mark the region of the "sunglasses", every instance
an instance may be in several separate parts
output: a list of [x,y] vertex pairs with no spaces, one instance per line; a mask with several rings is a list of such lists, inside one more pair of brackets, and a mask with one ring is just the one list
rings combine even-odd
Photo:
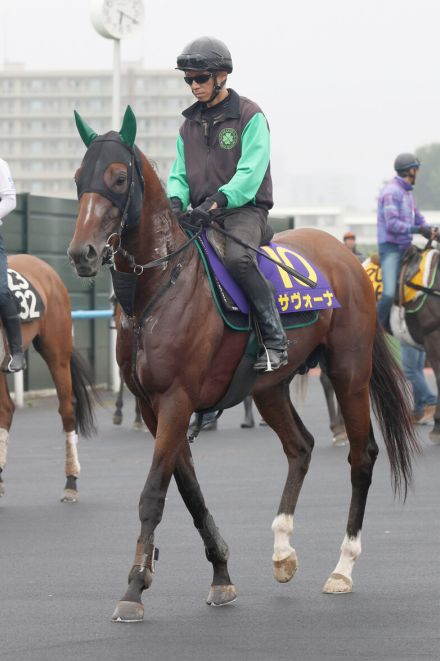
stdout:
[[209,73],[210,74],[203,74],[195,76],[184,76],[184,80],[188,85],[192,85],[193,82],[196,82],[198,84],[203,84],[207,82],[211,77],[212,79],[213,74]]

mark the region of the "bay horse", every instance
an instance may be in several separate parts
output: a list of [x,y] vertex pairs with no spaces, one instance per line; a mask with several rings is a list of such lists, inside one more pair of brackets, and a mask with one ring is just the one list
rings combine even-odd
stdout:
[[[208,561],[213,565],[213,579],[206,603],[221,606],[235,601],[237,594],[228,572],[229,551],[207,507],[197,478],[186,433],[192,412],[214,408],[226,392],[246,346],[249,333],[227,329],[217,311],[200,255],[173,215],[160,180],[145,155],[135,146],[136,124],[134,113],[128,106],[119,132],[110,131],[100,136],[75,112],[77,128],[88,149],[75,176],[80,201],[75,230],[67,253],[79,277],[93,277],[112,254],[114,272],[127,283],[133,312],[124,315],[117,339],[117,360],[128,386],[140,402],[142,415],[155,440],[152,462],[138,505],[141,527],[126,591],[111,618],[118,622],[142,621],[144,614],[141,594],[152,584],[155,556],[154,533],[162,517],[168,487],[172,477],[203,541]],[[342,308],[323,311],[314,325],[289,331],[288,364],[279,370],[258,375],[252,394],[260,414],[280,438],[289,466],[279,508],[271,526],[274,534],[273,573],[278,582],[289,582],[297,568],[297,555],[291,544],[294,512],[315,442],[295,411],[289,397],[289,382],[310,355],[319,348],[342,409],[349,440],[352,492],[345,535],[342,542],[340,557],[323,588],[326,593],[346,593],[352,591],[352,570],[361,550],[361,530],[369,487],[378,450],[370,418],[370,395],[382,431],[390,462],[394,488],[405,496],[412,477],[412,457],[420,449],[410,420],[410,411],[402,374],[392,358],[382,331],[377,324],[373,288],[359,261],[338,240],[319,230],[301,229],[276,234],[275,241],[299,251],[322,271],[330,282]]]
[[[34,347],[46,362],[55,385],[59,404],[59,411],[65,435],[65,468],[66,482],[61,498],[61,502],[76,502],[79,498],[77,483],[80,473],[77,445],[78,441],[78,432],[89,437],[95,430],[93,408],[93,393],[92,378],[87,364],[72,344],[72,323],[70,301],[66,287],[56,272],[43,260],[27,254],[12,255],[8,260],[8,268],[15,272],[12,285],[12,292],[16,293],[22,319],[22,334],[24,350],[27,350],[32,342]],[[6,465],[9,434],[15,407],[10,395],[5,372],[0,372],[0,496],[4,495],[5,491],[2,473]],[[41,301],[41,311],[36,309],[36,297]],[[25,324],[22,317],[27,317]]]

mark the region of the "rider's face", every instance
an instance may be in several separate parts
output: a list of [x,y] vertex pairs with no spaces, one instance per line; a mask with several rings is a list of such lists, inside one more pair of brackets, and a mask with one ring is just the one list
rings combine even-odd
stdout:
[[[188,70],[184,72],[185,74],[185,80],[189,83],[193,94],[197,99],[199,101],[206,104],[213,95],[215,85],[223,83],[227,77],[227,72],[220,72],[212,73],[205,71]],[[206,80],[199,82],[195,78],[201,78],[209,76]]]
[[[206,103],[212,96],[215,84],[215,79],[211,73],[207,71],[202,71],[190,70],[185,72],[185,79],[187,82],[190,78],[190,86],[192,94],[198,99],[196,100]],[[196,79],[209,76],[205,81],[198,83]]]

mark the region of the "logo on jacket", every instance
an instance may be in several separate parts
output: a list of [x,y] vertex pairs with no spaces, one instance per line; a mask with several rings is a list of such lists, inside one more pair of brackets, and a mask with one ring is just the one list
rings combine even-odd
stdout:
[[220,131],[219,136],[219,144],[221,148],[226,149],[231,149],[235,147],[238,141],[238,134],[236,130],[232,128],[225,128]]

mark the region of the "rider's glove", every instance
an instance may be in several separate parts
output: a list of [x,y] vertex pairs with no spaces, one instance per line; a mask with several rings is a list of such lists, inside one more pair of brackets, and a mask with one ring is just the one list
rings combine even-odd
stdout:
[[207,198],[204,202],[192,210],[190,217],[192,224],[198,227],[202,226],[206,226],[210,223],[211,219],[211,215],[209,211],[213,204],[213,199]]
[[430,226],[421,226],[419,229],[419,233],[424,237],[427,239],[431,239],[432,233],[433,228]]

